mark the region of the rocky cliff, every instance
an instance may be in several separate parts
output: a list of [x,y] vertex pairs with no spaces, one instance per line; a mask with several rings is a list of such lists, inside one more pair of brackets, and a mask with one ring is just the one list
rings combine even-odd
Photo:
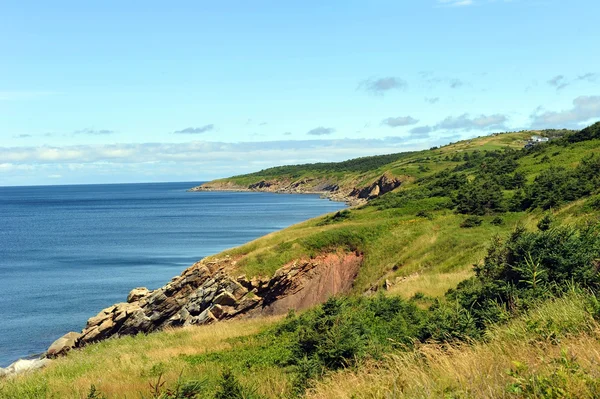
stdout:
[[126,302],[116,304],[103,310],[89,320],[81,333],[70,333],[59,339],[48,350],[48,357],[60,356],[71,349],[112,337],[146,333],[165,328],[189,325],[201,325],[238,317],[253,317],[286,313],[291,309],[301,310],[323,302],[331,296],[349,291],[362,263],[362,255],[354,252],[324,254],[312,259],[297,260],[282,267],[270,278],[247,278],[242,275],[234,277],[236,261],[231,257],[199,261],[163,287],[153,291],[138,287],[131,291]]
[[362,204],[371,199],[375,198],[399,187],[403,183],[403,178],[395,177],[388,173],[385,173],[369,185],[357,186],[352,184],[340,185],[333,181],[327,179],[311,178],[305,178],[296,180],[284,178],[280,178],[267,180],[260,180],[246,186],[237,185],[230,180],[209,182],[193,188],[189,191],[256,191],[293,194],[319,194],[326,198],[336,201],[342,201],[354,205]]
[[[169,327],[206,324],[227,319],[286,313],[290,309],[301,310],[323,302],[330,296],[350,290],[362,262],[362,253],[329,253],[310,259],[299,259],[280,268],[272,277],[250,278],[235,276],[236,260],[230,257],[200,261],[193,265],[166,285],[153,291],[143,288],[137,288],[131,291],[126,302],[116,304],[103,310],[89,320],[81,333],[71,332],[60,338],[51,345],[47,353],[48,357],[59,356],[74,348],[113,337],[146,333]],[[402,180],[385,173],[370,184],[361,187],[351,186],[341,187],[333,182],[315,179],[285,180],[261,180],[246,187],[241,187],[227,181],[205,184],[190,191],[262,191],[282,193],[319,193],[330,199],[357,204],[363,203],[395,189],[402,184]]]

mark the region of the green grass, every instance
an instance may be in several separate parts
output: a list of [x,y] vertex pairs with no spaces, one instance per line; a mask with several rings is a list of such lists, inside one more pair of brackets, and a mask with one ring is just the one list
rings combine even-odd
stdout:
[[[555,384],[566,392],[585,393],[596,387],[588,384],[589,364],[580,365],[585,374],[573,373],[555,381],[556,367],[538,360],[539,351],[530,347],[531,339],[539,343],[560,362],[563,356],[552,347],[555,340],[592,341],[598,327],[592,316],[600,312],[590,309],[580,293],[543,303],[530,300],[526,291],[521,300],[532,306],[510,323],[487,328],[481,315],[503,319],[506,303],[484,308],[476,322],[469,308],[459,308],[458,298],[466,303],[475,295],[490,294],[475,282],[458,284],[474,275],[473,265],[482,266],[494,237],[506,237],[520,225],[534,232],[539,220],[551,213],[556,224],[580,225],[599,218],[600,200],[599,188],[547,210],[530,207],[508,213],[508,204],[515,192],[510,179],[516,172],[523,174],[528,188],[552,163],[573,172],[584,159],[599,151],[600,139],[557,141],[525,152],[519,150],[532,131],[474,138],[431,150],[353,160],[343,163],[280,167],[220,181],[243,186],[269,179],[291,182],[303,179],[330,180],[347,187],[370,184],[386,172],[403,178],[402,187],[366,205],[315,218],[226,251],[214,257],[232,256],[237,274],[268,277],[290,262],[339,251],[362,253],[363,261],[349,297],[279,322],[273,319],[240,321],[107,341],[70,354],[41,372],[0,382],[0,398],[39,398],[86,397],[92,384],[110,397],[151,397],[150,386],[157,386],[159,377],[168,382],[161,391],[176,388],[178,379],[197,384],[207,397],[212,397],[228,382],[257,396],[271,398],[289,397],[306,390],[314,397],[385,397],[365,394],[373,390],[401,397],[418,397],[426,392],[455,397],[469,397],[469,392],[502,392],[509,396],[507,389],[535,390],[534,384]],[[463,326],[467,336],[483,340],[470,349],[459,346],[433,352],[429,369],[422,364],[428,353],[408,350],[414,340],[440,326],[454,334],[454,325]],[[459,213],[461,190],[483,178],[498,179],[492,190],[495,197],[483,195],[481,207]],[[487,387],[473,372],[478,362],[498,371],[489,359],[495,359],[505,367]],[[396,356],[382,369],[369,370],[368,363],[392,354]],[[385,288],[390,299],[363,299],[363,293]],[[397,392],[397,382],[408,383],[400,369],[416,378],[412,386]],[[478,217],[482,224],[468,228],[460,227],[468,217]],[[529,366],[507,374],[513,359]],[[502,350],[504,344],[524,356],[511,356]],[[455,302],[444,295],[459,285]],[[487,198],[500,199],[505,206],[490,206]],[[506,281],[492,281],[488,287],[506,287]],[[331,377],[329,384],[319,385],[322,376]],[[236,381],[227,380],[229,368]],[[510,148],[518,151],[490,152]],[[330,372],[348,366],[348,371]],[[429,322],[433,328],[421,330]],[[474,301],[472,309],[482,305]],[[373,374],[362,374],[363,368]]]

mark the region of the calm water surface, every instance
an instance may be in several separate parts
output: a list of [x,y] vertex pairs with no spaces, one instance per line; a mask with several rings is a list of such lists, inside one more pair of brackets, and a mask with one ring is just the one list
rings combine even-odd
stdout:
[[69,331],[80,331],[88,318],[114,303],[124,301],[131,288],[143,285],[153,290],[163,285],[188,266],[201,258],[244,243],[268,233],[307,219],[343,208],[344,204],[327,201],[312,195],[283,195],[264,193],[185,192],[195,183],[171,183],[63,186],[27,187],[0,187],[0,366],[5,366],[18,358],[44,351],[52,341]]

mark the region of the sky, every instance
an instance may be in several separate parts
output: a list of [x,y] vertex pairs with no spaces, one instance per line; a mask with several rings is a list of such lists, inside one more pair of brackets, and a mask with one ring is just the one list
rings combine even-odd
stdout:
[[581,128],[600,119],[600,33],[597,28],[600,3],[595,0],[457,0],[200,1],[0,1],[0,186],[171,181],[199,181],[251,172],[275,165],[344,160],[355,157],[415,150],[497,132],[537,128]]

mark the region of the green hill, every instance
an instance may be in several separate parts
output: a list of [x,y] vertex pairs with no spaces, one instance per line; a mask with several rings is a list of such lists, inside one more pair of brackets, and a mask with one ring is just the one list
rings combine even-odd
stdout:
[[[580,131],[545,131],[496,134],[416,152],[361,158],[344,162],[279,167],[208,183],[203,189],[227,189],[294,192],[322,191],[340,199],[355,197],[351,193],[369,192],[355,207],[301,223],[204,260],[208,263],[229,258],[230,273],[263,282],[299,260],[322,259],[329,254],[356,254],[362,261],[349,291],[307,311],[277,317],[241,319],[104,341],[72,352],[40,372],[0,382],[0,398],[100,397],[197,398],[283,398],[304,396],[318,398],[441,397],[599,397],[600,381],[594,355],[600,351],[598,332],[600,273],[600,122]],[[548,142],[525,147],[532,134],[553,138]]]

